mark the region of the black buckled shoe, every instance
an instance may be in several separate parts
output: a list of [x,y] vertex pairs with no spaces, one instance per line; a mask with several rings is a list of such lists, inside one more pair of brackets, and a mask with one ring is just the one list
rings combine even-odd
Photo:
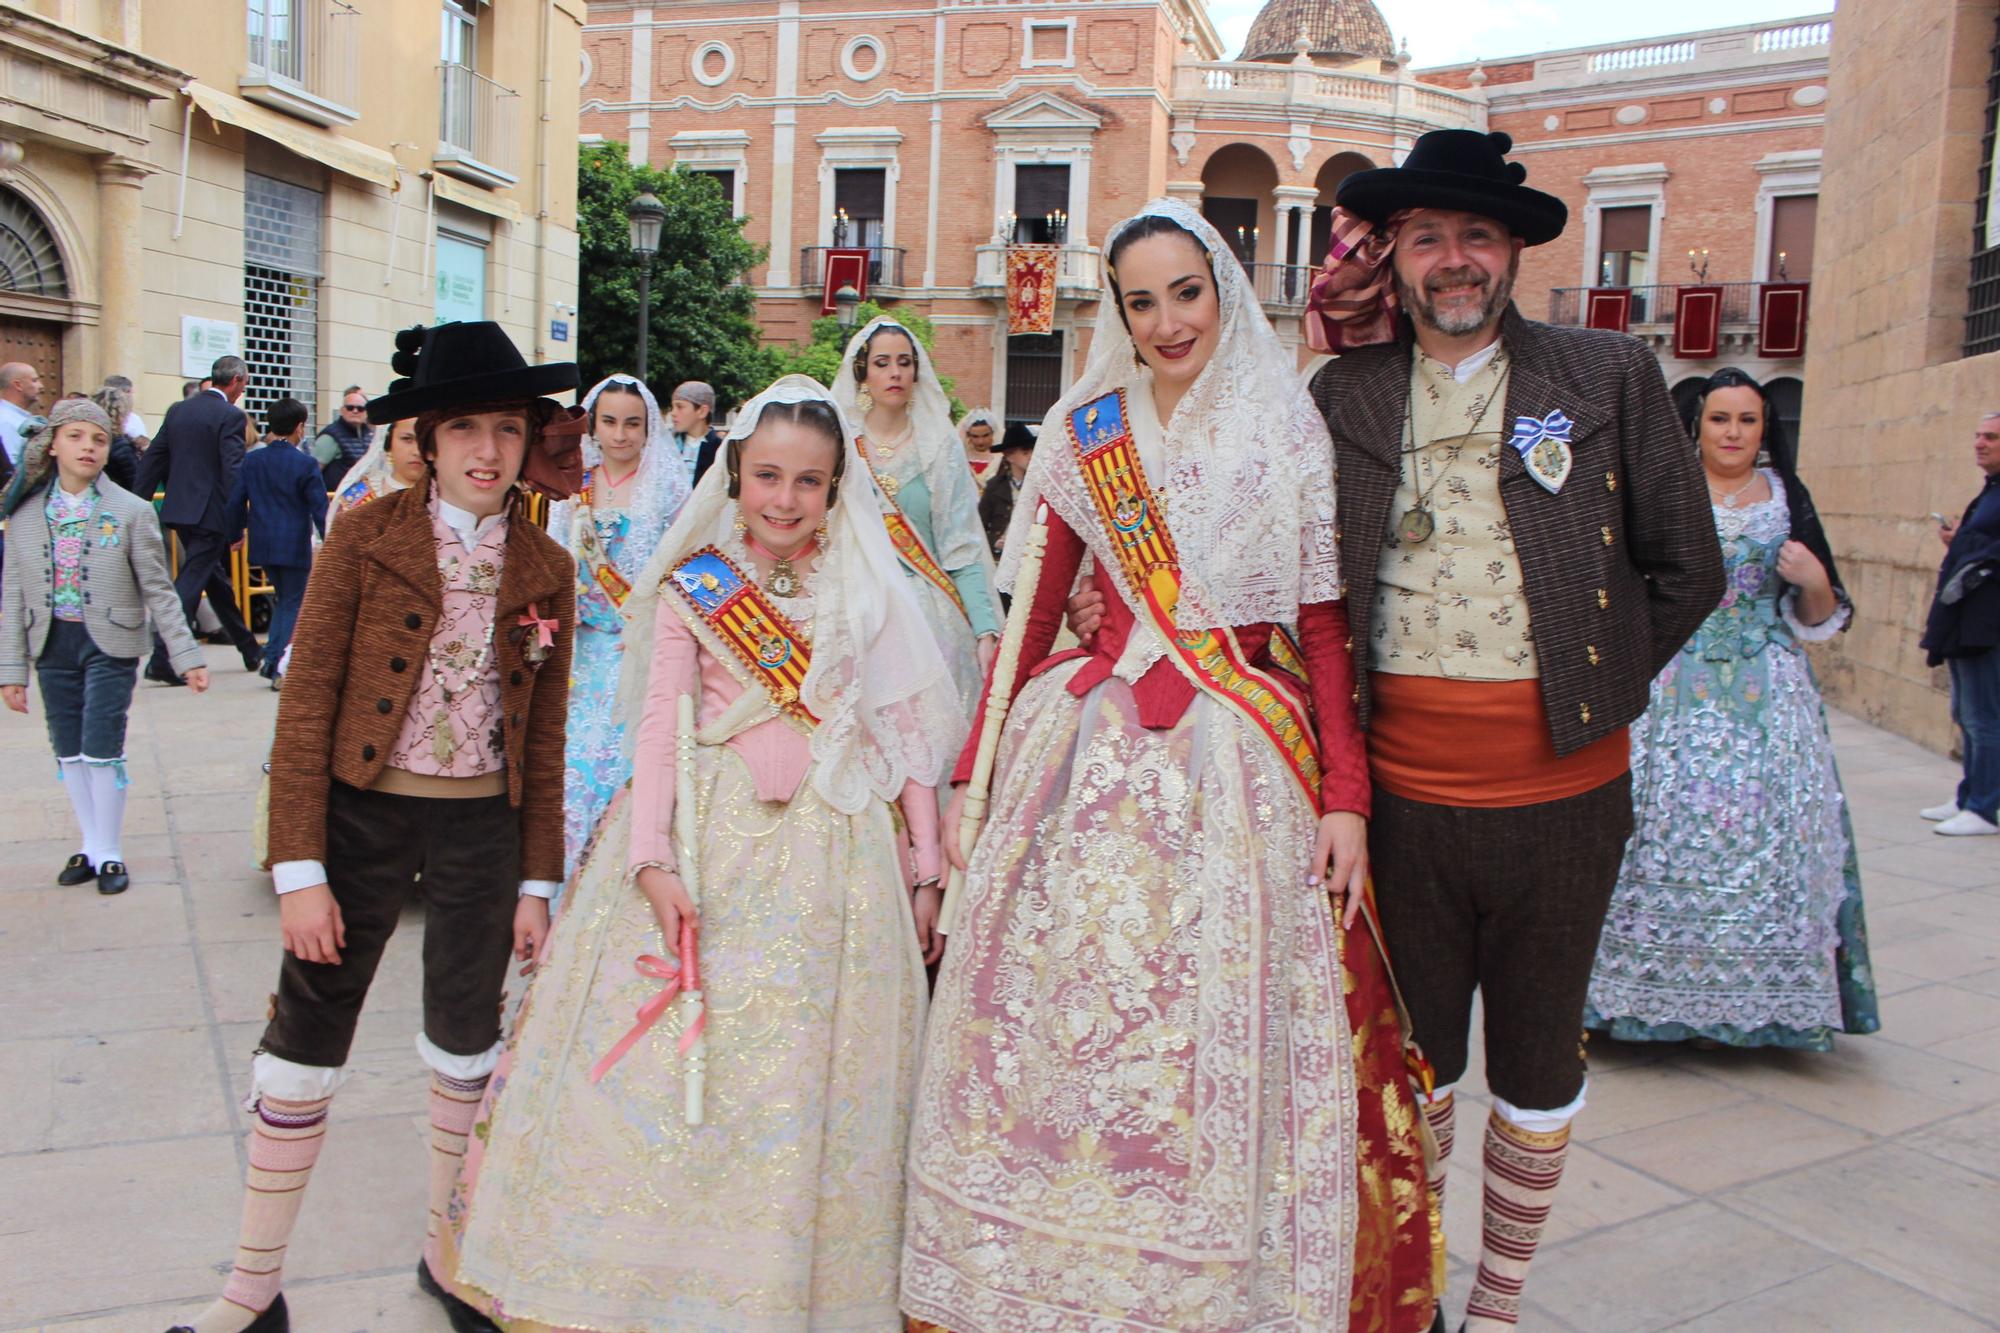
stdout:
[[[268,1308],[257,1316],[255,1320],[244,1329],[242,1333],[289,1333],[290,1328],[288,1310],[285,1298],[282,1291]],[[191,1325],[175,1325],[166,1333],[196,1333]]]
[[427,1260],[420,1259],[417,1271],[418,1284],[421,1290],[436,1299],[444,1309],[455,1333],[502,1333],[496,1323],[469,1304],[446,1289],[430,1271]]
[[56,882],[61,886],[68,887],[83,884],[97,878],[98,872],[83,853],[72,854],[58,875]]
[[97,870],[97,891],[102,895],[114,895],[124,893],[130,886],[130,876],[124,863],[117,861],[106,861]]

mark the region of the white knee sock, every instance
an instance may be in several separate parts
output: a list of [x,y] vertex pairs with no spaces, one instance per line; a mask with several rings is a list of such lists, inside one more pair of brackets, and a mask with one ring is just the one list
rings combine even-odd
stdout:
[[126,803],[126,782],[121,758],[115,761],[86,761],[93,812],[90,839],[95,848],[94,865],[100,866],[109,861],[123,862],[122,843],[122,826]]
[[97,848],[93,797],[87,766],[81,758],[59,760],[62,780],[80,829],[80,852],[93,867],[101,863]]

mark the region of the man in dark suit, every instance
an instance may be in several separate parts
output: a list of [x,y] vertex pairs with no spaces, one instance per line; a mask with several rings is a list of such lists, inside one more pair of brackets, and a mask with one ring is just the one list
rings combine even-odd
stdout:
[[1339,188],[1332,249],[1307,320],[1315,348],[1344,353],[1316,374],[1311,391],[1331,430],[1338,467],[1337,509],[1362,723],[1367,727],[1375,792],[1369,847],[1381,923],[1435,1087],[1421,1102],[1438,1143],[1437,1203],[1453,1135],[1451,1086],[1465,1073],[1474,991],[1484,994],[1486,1078],[1494,1106],[1484,1137],[1485,1237],[1467,1316],[1474,1329],[1509,1328],[1565,1162],[1570,1121],[1584,1104],[1585,1072],[1580,1033],[1591,965],[1633,820],[1627,727],[1647,706],[1650,681],[1716,607],[1725,584],[1704,478],[1651,352],[1626,335],[1526,321],[1510,301],[1522,248],[1555,239],[1567,218],[1563,202],[1526,186],[1507,135],[1445,130],[1422,136],[1401,167],[1355,173]]
[[1008,426],[997,450],[1002,466],[993,471],[980,494],[978,508],[993,557],[999,560],[1004,537],[1010,523],[1016,497],[1023,481],[1036,444],[1035,429],[1017,421]]
[[[166,489],[160,517],[179,542],[180,564],[175,583],[191,632],[195,632],[196,610],[203,592],[248,670],[259,669],[263,649],[238,612],[225,566],[231,541],[226,532],[226,511],[238,468],[244,458],[247,417],[235,404],[247,388],[247,366],[241,358],[227,355],[213,363],[210,386],[170,408],[139,465],[136,491],[149,498],[163,482]],[[147,678],[175,686],[183,682],[171,669],[166,648],[156,633],[154,653],[145,670]]]
[[262,569],[275,588],[276,600],[259,670],[277,690],[279,671],[303,597],[313,558],[312,536],[324,533],[328,496],[316,458],[301,447],[309,411],[298,399],[285,398],[272,405],[267,414],[265,445],[248,453],[238,470],[227,509],[226,530],[231,543],[241,541],[247,525],[249,563]]

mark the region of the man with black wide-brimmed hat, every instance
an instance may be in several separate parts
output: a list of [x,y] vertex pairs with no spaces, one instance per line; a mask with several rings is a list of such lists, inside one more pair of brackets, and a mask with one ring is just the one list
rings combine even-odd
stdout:
[[[575,609],[571,557],[523,516],[518,482],[560,499],[580,483],[580,416],[544,396],[577,388],[575,365],[528,366],[497,323],[479,322],[408,330],[396,336],[398,381],[368,408],[376,425],[414,416],[429,480],[350,512],[322,548],[298,619],[271,757],[269,861],[279,899],[285,957],[253,1068],[250,1162],[237,1259],[220,1299],[186,1328],[196,1333],[274,1333],[290,1326],[280,1281],[283,1258],[369,987],[402,908],[420,879],[426,903],[421,1059],[431,1068],[431,1229],[440,1228],[473,1117],[499,1057],[502,989],[510,956],[530,960],[548,928],[548,905],[563,871],[563,735]],[[417,1275],[459,1330],[491,1329],[491,1322],[448,1294],[429,1268],[429,1249]]]
[[1510,1328],[1564,1162],[1570,1122],[1585,1100],[1581,1022],[1593,957],[1632,821],[1626,726],[1646,707],[1649,683],[1720,600],[1723,565],[1699,465],[1651,353],[1627,335],[1528,322],[1510,301],[1522,249],[1555,239],[1567,219],[1563,202],[1528,187],[1507,135],[1442,130],[1421,137],[1400,167],[1358,172],[1341,184],[1327,266],[1315,283],[1307,334],[1317,350],[1341,352],[1312,382],[1336,445],[1339,529],[1361,709],[1376,787],[1369,843],[1381,919],[1415,1031],[1438,1080],[1423,1103],[1441,1152],[1431,1184],[1440,1204],[1453,1133],[1452,1086],[1465,1072],[1473,993],[1484,995],[1487,1082],[1494,1104],[1485,1135],[1484,1245],[1466,1320],[1473,1333]]

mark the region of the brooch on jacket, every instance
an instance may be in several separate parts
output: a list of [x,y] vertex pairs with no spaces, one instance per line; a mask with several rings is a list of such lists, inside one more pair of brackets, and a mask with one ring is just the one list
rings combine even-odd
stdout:
[[531,664],[539,664],[547,658],[553,646],[555,632],[560,626],[556,619],[541,616],[536,603],[530,602],[526,611],[519,619],[518,624],[527,631],[523,649],[524,660]]
[[1521,455],[1532,478],[1552,494],[1558,492],[1571,471],[1573,457],[1570,441],[1573,422],[1558,408],[1540,419],[1525,415],[1517,418],[1510,443]]
[[107,513],[100,516],[96,546],[105,549],[113,549],[120,545],[121,539],[120,526],[115,516]]

